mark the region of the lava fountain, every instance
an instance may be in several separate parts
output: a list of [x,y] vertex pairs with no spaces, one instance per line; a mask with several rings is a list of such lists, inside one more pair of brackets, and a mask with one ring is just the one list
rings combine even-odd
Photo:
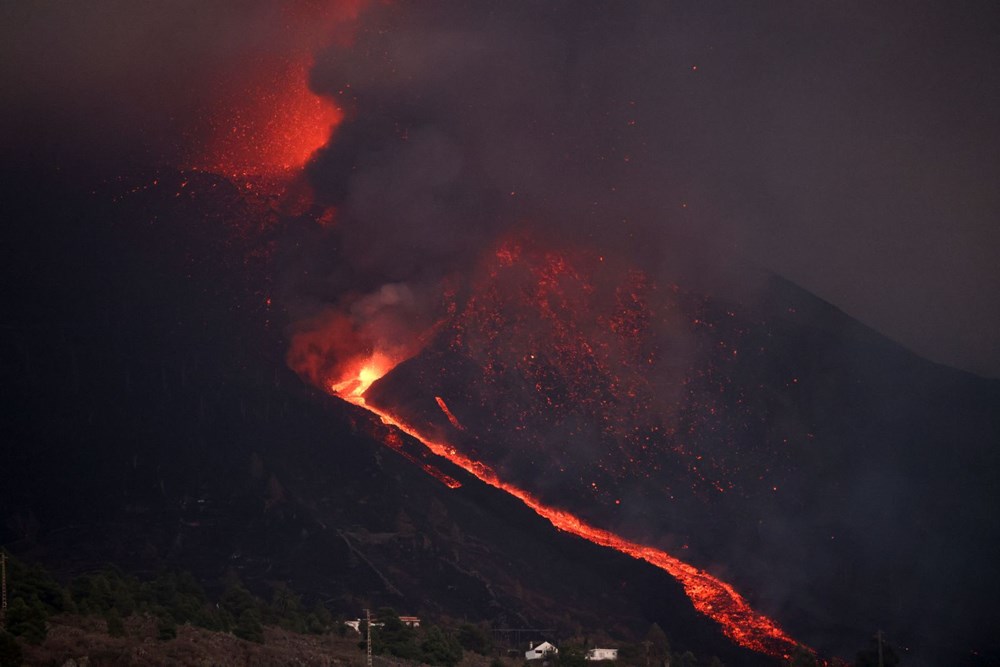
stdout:
[[183,167],[225,176],[247,189],[283,190],[287,183],[297,178],[314,153],[325,145],[344,116],[338,101],[312,91],[309,82],[315,53],[330,43],[349,42],[356,18],[364,4],[364,0],[283,0],[273,8],[275,20],[280,22],[274,30],[267,48],[251,48],[238,52],[232,61],[216,65],[211,78],[213,91],[199,110],[198,117],[186,130],[192,147]]

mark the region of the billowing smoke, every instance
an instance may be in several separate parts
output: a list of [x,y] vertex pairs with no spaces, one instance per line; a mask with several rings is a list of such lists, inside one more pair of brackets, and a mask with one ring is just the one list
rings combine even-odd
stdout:
[[[970,355],[961,363],[986,365],[992,353],[971,313],[993,312],[986,296],[999,277],[981,248],[995,246],[995,236],[983,237],[1000,204],[977,175],[989,163],[981,136],[994,136],[986,119],[970,110],[987,109],[996,79],[982,68],[986,37],[971,28],[977,19],[922,1],[920,13],[854,3],[830,5],[788,3],[764,9],[727,3],[593,2],[497,3],[432,1],[423,3],[373,3],[360,17],[354,42],[319,54],[311,85],[343,107],[349,118],[311,168],[312,180],[326,204],[336,205],[341,223],[338,259],[388,282],[431,282],[453,270],[464,271],[516,224],[560,241],[573,240],[623,254],[657,275],[707,281],[712,292],[746,283],[744,271],[734,280],[728,266],[738,259],[788,276],[901,340],[941,359]],[[948,209],[965,229],[937,244]],[[941,142],[912,142],[913,136],[938,136]],[[949,335],[966,341],[965,345],[941,345]],[[934,58],[923,46],[928,39],[939,45]]]
[[[703,198],[691,184],[696,162],[705,162],[698,146],[700,129],[683,120],[693,73],[683,40],[651,27],[663,13],[652,3],[618,6],[595,3],[551,3],[537,4],[428,2],[417,5],[378,5],[364,14],[350,47],[331,49],[320,56],[312,77],[315,88],[339,101],[348,116],[329,146],[313,161],[310,175],[321,204],[336,207],[332,268],[319,290],[336,294],[338,311],[360,331],[372,330],[368,315],[377,314],[382,327],[420,339],[454,301],[443,298],[449,289],[460,301],[473,268],[515,234],[545,248],[587,246],[610,257],[621,256],[664,281],[686,271],[689,277],[717,276],[728,261],[718,257],[726,245],[711,233],[716,213],[704,208],[692,214]],[[369,309],[366,304],[387,286],[403,285],[436,310],[417,318],[409,309]],[[401,316],[394,324],[385,317],[393,312]],[[330,301],[314,291],[308,298]],[[712,269],[703,264],[713,255]]]

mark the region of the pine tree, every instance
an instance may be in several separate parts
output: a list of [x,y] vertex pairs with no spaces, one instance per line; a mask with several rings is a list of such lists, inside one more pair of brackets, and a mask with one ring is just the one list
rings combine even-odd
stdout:
[[424,640],[421,644],[421,652],[420,659],[429,665],[447,667],[453,667],[462,659],[463,651],[461,646],[456,639],[435,626],[427,629]]

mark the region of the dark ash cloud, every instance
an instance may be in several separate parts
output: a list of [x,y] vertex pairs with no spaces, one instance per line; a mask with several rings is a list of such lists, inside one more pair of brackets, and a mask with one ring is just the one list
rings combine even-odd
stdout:
[[996,12],[975,3],[958,12],[938,3],[874,7],[861,3],[826,5],[790,3],[758,9],[722,3],[697,4],[557,2],[535,4],[431,2],[374,6],[363,16],[355,43],[320,55],[313,84],[349,109],[350,118],[311,170],[320,194],[340,209],[347,261],[390,282],[434,280],[436,275],[466,264],[517,223],[623,253],[670,275],[709,276],[739,259],[786,276],[930,358],[993,374],[1000,372],[1000,317],[991,302],[1000,282],[993,256],[998,248],[996,174],[998,75],[987,65],[997,56],[989,26],[996,26]]

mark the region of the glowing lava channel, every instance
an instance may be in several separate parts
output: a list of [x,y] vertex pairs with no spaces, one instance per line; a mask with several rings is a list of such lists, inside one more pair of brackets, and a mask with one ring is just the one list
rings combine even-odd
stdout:
[[444,400],[440,396],[435,396],[435,400],[442,411],[454,428],[461,431],[466,431],[465,427],[458,420],[448,407]]
[[708,573],[684,562],[659,549],[632,542],[609,531],[590,525],[569,512],[545,505],[528,492],[502,480],[490,466],[465,456],[450,445],[430,438],[388,412],[366,403],[363,395],[373,382],[392,369],[393,364],[383,356],[376,355],[358,366],[355,378],[328,384],[330,392],[344,400],[367,410],[379,418],[383,424],[393,427],[417,440],[433,453],[448,460],[485,483],[515,497],[557,529],[647,562],[663,570],[680,582],[696,610],[720,624],[725,635],[743,647],[773,656],[787,658],[799,644],[784,632],[773,620],[753,610],[744,598],[731,586]]

